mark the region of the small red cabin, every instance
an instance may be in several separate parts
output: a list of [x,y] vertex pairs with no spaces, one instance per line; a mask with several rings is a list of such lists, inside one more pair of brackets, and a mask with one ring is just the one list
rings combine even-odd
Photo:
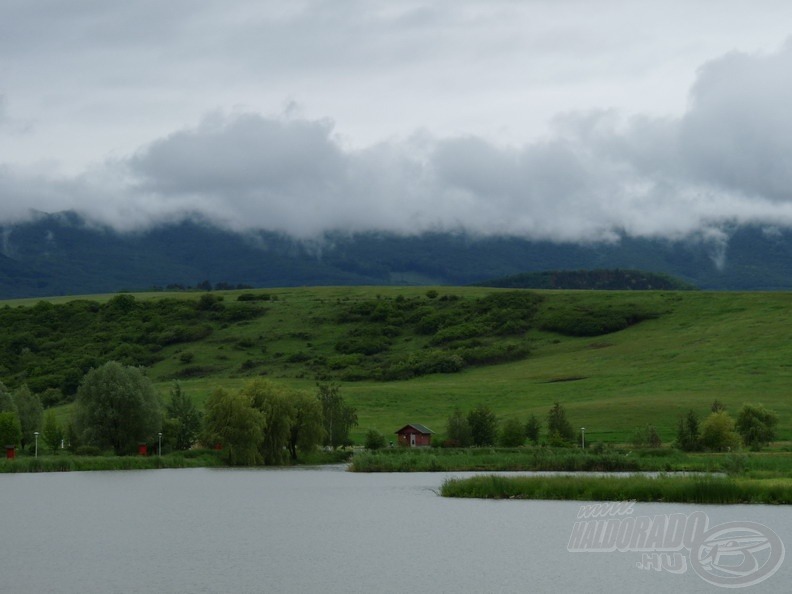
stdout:
[[431,437],[434,432],[424,425],[418,424],[408,424],[395,432],[398,436],[398,445],[408,447],[419,447],[431,445]]

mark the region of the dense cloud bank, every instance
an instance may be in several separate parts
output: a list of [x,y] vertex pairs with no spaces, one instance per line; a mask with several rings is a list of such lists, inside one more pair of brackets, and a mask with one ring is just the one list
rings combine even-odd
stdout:
[[316,237],[324,232],[378,230],[409,234],[432,230],[461,230],[484,235],[502,234],[557,241],[612,241],[622,234],[639,237],[699,237],[717,244],[727,239],[727,227],[748,223],[779,227],[792,226],[792,51],[790,43],[777,53],[757,55],[733,53],[703,65],[690,92],[688,110],[679,118],[626,117],[609,110],[564,114],[556,118],[551,134],[518,147],[502,146],[477,136],[440,138],[424,132],[355,150],[338,137],[332,121],[291,117],[267,117],[253,113],[211,113],[197,125],[157,139],[130,156],[107,161],[75,177],[53,179],[44,169],[30,170],[0,166],[0,218],[9,221],[27,217],[30,209],[49,211],[73,209],[95,221],[127,230],[198,214],[235,230],[258,228],[285,232],[299,238]]

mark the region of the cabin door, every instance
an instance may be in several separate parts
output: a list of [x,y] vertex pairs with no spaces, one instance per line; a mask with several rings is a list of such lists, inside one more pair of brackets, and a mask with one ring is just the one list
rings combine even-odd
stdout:
[[410,445],[411,447],[415,447],[416,445],[416,437],[414,433],[411,433],[410,436]]

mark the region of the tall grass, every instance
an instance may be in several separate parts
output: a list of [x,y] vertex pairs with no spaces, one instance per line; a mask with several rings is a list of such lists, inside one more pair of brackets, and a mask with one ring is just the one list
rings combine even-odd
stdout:
[[[213,450],[191,450],[184,452],[176,452],[160,456],[78,456],[61,454],[52,456],[20,457],[13,460],[0,459],[0,473],[58,472],[108,470],[135,470],[173,468],[191,468],[224,466],[220,453]],[[352,454],[348,449],[328,452],[318,450],[301,456],[296,464],[307,465],[338,464],[348,461]]]
[[707,475],[682,477],[661,476],[656,478],[641,476],[619,477],[509,477],[488,475],[462,479],[448,479],[441,488],[441,495],[448,497],[459,497],[505,499],[529,499],[607,501],[632,500],[646,502],[669,502],[711,504],[737,504],[741,503],[764,504],[792,504],[792,480],[771,480],[737,479]]
[[0,460],[0,473],[60,472],[77,471],[112,470],[136,470],[166,468],[188,468],[222,466],[222,462],[216,452],[208,450],[201,450],[193,452],[182,452],[159,456],[83,456],[63,455],[31,457],[19,457],[13,460]]
[[508,449],[494,448],[450,449],[407,449],[397,448],[358,454],[353,458],[350,470],[357,472],[421,472],[444,471],[579,471],[610,472],[692,470],[705,470],[703,461],[691,460],[683,454],[670,450],[659,456],[645,456],[627,455],[623,451],[612,450],[599,453],[588,450],[537,447]]

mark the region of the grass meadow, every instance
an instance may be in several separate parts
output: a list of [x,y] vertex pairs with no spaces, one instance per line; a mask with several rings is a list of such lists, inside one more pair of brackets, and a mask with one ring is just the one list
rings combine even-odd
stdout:
[[[744,402],[761,403],[779,414],[778,438],[781,443],[792,440],[792,340],[792,294],[773,292],[651,292],[537,291],[542,297],[537,319],[562,311],[586,312],[616,307],[640,307],[658,315],[622,330],[597,336],[571,336],[531,327],[519,339],[531,348],[526,359],[493,365],[468,367],[456,373],[436,373],[397,381],[347,380],[328,371],[328,363],[338,358],[337,344],[350,330],[339,318],[339,312],[351,304],[374,300],[427,299],[428,287],[329,287],[254,290],[271,296],[261,317],[234,324],[218,324],[211,335],[199,341],[166,346],[148,372],[165,397],[176,378],[200,406],[216,387],[238,388],[253,377],[263,376],[312,393],[318,381],[337,381],[346,401],[357,408],[359,424],[351,436],[360,444],[367,430],[374,428],[390,438],[395,430],[410,421],[424,424],[436,431],[435,440],[442,440],[447,418],[456,406],[466,411],[481,403],[491,406],[501,421],[513,417],[525,422],[531,413],[543,420],[554,402],[562,402],[574,427],[585,427],[587,443],[627,443],[636,429],[653,423],[665,444],[673,441],[679,416],[693,408],[703,419],[716,398],[734,415]],[[392,340],[391,352],[405,356],[427,350],[430,338],[406,331]],[[434,287],[440,297],[481,298],[498,290],[476,287]],[[137,300],[158,299],[162,293],[135,293]],[[175,293],[168,297],[197,300],[199,293]],[[214,292],[233,303],[240,292]],[[6,302],[13,307],[31,305],[40,300]],[[69,405],[58,409],[63,419],[69,415]],[[113,296],[96,296],[98,302]]]

